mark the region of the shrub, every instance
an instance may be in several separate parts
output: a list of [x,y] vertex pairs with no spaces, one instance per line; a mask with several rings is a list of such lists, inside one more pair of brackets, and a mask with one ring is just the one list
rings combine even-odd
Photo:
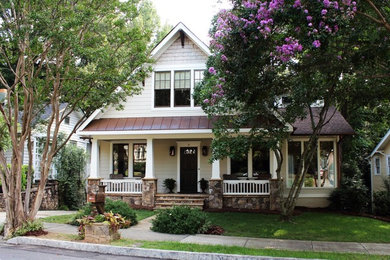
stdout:
[[81,219],[86,216],[91,215],[92,211],[92,208],[90,203],[88,203],[80,209],[68,224],[76,226],[79,226],[80,224],[78,220]]
[[[27,179],[28,165],[22,165],[21,172],[21,182],[22,190],[23,192],[26,188],[27,184]],[[4,192],[2,190],[2,184],[0,179],[0,193]],[[12,165],[8,164],[8,168],[12,167],[10,166]]]
[[60,150],[58,154],[54,163],[57,170],[57,177],[59,184],[59,204],[67,206],[70,210],[79,209],[85,201],[85,183],[84,172],[86,157],[84,150],[72,144],[68,144]]
[[376,215],[386,216],[390,216],[390,177],[386,178],[388,179],[384,179],[384,190],[380,191],[374,193],[374,211]]
[[30,233],[37,232],[42,232],[43,230],[43,226],[42,222],[38,221],[35,221],[31,222],[27,222],[23,224],[20,228],[16,230],[13,234],[14,237],[19,236],[23,236]]
[[120,200],[116,200],[116,201],[110,199],[106,199],[105,204],[105,210],[106,212],[110,212],[110,211],[114,213],[119,214],[127,220],[131,221],[131,225],[135,225],[138,223],[136,213],[126,202]]
[[224,233],[224,229],[220,226],[216,225],[213,225],[209,227],[205,233],[206,234],[218,235],[222,235]]
[[368,189],[364,184],[362,179],[355,176],[351,178],[349,177],[345,178],[342,182],[339,188],[335,189],[332,193],[329,199],[331,202],[330,207],[337,210],[357,212],[362,212],[366,211],[369,204],[369,200]]
[[157,214],[155,219],[152,221],[152,225],[151,229],[156,232],[176,234],[190,234],[203,233],[208,230],[210,224],[205,213],[198,209],[193,209],[186,206],[177,206],[170,209],[162,210]]

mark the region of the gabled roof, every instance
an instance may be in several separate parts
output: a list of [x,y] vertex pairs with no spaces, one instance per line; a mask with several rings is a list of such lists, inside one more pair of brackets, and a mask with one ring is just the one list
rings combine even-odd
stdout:
[[155,59],[158,59],[161,54],[177,39],[181,31],[195,43],[199,49],[200,49],[208,56],[212,55],[211,54],[211,53],[208,46],[203,42],[193,33],[181,22],[179,22],[158,44],[154,47],[151,53],[151,57]]
[[384,146],[390,141],[390,128],[389,130],[385,135],[374,149],[370,155],[369,157],[371,157],[375,155],[375,153],[376,153]]

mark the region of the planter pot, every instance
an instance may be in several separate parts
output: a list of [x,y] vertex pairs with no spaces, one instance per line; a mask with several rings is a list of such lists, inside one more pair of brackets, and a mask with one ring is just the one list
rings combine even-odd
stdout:
[[114,240],[116,240],[120,239],[120,235],[118,231],[114,232],[110,229],[110,225],[107,223],[94,223],[85,226],[85,237],[84,241],[86,242],[95,243],[108,243]]

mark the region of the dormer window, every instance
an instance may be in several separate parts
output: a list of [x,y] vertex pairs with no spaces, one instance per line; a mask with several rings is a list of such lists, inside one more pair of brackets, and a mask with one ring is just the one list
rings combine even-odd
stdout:
[[156,72],[155,75],[155,86],[154,84],[155,98],[154,103],[155,107],[170,107],[170,99],[171,79],[171,72],[167,71],[169,72]]
[[175,71],[174,82],[174,106],[190,106],[191,104],[191,71]]

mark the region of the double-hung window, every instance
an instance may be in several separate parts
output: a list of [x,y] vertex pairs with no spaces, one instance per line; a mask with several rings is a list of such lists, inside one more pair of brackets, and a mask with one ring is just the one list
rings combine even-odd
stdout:
[[190,106],[191,104],[191,71],[175,71],[174,78],[174,106]]
[[[195,70],[194,73],[194,88],[196,88],[202,81],[204,77],[204,70]],[[194,100],[194,104],[195,106],[199,106],[201,105],[199,101],[198,100]]]
[[375,175],[379,175],[381,174],[380,172],[381,168],[380,163],[380,159],[379,157],[375,157],[374,160],[374,171]]
[[169,72],[157,72],[155,73],[154,92],[155,90],[154,97],[155,95],[154,106],[157,107],[170,107],[171,97],[170,99],[171,81],[171,72],[167,71]]

